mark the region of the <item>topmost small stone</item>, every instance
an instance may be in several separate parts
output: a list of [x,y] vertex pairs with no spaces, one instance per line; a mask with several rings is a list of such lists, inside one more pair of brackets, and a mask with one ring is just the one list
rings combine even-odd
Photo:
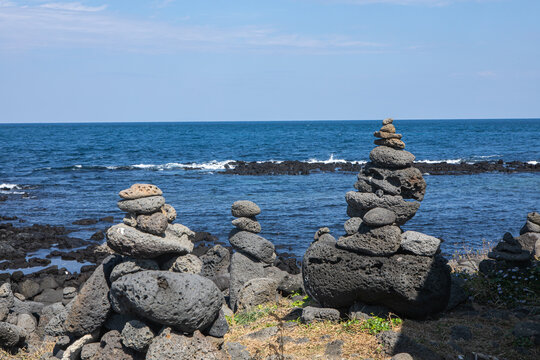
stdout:
[[119,195],[121,198],[130,200],[153,196],[159,196],[163,194],[161,190],[157,186],[150,184],[133,184],[130,188],[120,191]]
[[250,217],[255,216],[261,213],[261,210],[258,205],[251,201],[245,200],[241,200],[233,203],[231,209],[232,216],[237,217]]
[[393,123],[393,119],[392,118],[388,118],[383,120],[383,125],[391,124]]

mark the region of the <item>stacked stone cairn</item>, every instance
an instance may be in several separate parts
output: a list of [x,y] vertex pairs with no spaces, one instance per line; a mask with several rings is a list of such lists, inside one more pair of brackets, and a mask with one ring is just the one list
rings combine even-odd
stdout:
[[211,339],[223,337],[229,329],[222,308],[225,296],[211,279],[201,276],[202,261],[192,253],[194,232],[184,225],[171,223],[176,219],[176,210],[166,203],[161,190],[156,186],[148,184],[136,184],[118,194],[122,199],[117,206],[127,213],[123,223],[112,226],[107,232],[107,245],[116,253],[103,261],[62,313],[51,320],[44,332],[51,336],[56,336],[57,347],[56,356],[65,359],[95,360],[100,359],[220,359],[224,356]]
[[450,293],[450,270],[445,259],[440,254],[440,239],[414,231],[403,231],[399,228],[414,216],[425,194],[426,184],[420,171],[413,166],[414,155],[404,150],[405,146],[401,134],[397,134],[392,119],[385,119],[381,129],[374,133],[376,147],[369,153],[370,160],[359,173],[355,186],[357,190],[346,193],[348,219],[344,225],[346,234],[337,240],[325,231],[317,237],[305,254],[302,269],[305,288],[308,294],[323,306],[337,309],[358,308],[359,304],[384,306],[393,312],[405,317],[422,318],[445,309]]
[[489,260],[483,260],[480,264],[480,270],[486,274],[492,271],[516,267],[523,268],[530,266],[532,262],[540,259],[540,214],[536,212],[532,212],[527,215],[527,219],[525,224],[520,231],[520,236],[515,237],[509,232],[505,233],[502,240],[488,254]]
[[230,271],[229,303],[232,310],[242,310],[271,301],[275,301],[277,292],[287,295],[302,289],[302,279],[300,274],[292,275],[274,266],[276,259],[275,247],[273,243],[257,234],[261,232],[261,226],[255,217],[262,212],[258,205],[253,202],[244,200],[234,202],[231,208],[232,216],[236,218],[231,223],[236,227],[229,233],[229,242],[236,252],[231,256]]

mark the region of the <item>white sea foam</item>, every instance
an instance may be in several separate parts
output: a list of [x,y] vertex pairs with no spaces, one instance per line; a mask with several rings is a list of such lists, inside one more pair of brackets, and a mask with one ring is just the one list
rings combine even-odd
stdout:
[[448,159],[444,160],[418,160],[414,162],[421,163],[432,164],[436,163],[440,163],[445,162],[449,164],[458,164],[462,162],[462,159]]
[[528,161],[527,164],[534,165],[536,165],[540,163],[537,161]]
[[15,184],[4,183],[0,184],[0,189],[3,190],[8,190],[21,189],[20,185],[16,184]]
[[334,158],[334,154],[331,154],[328,160],[321,160],[314,158],[307,160],[307,163],[322,163],[326,164],[339,163],[343,163],[360,164],[364,164],[367,162],[365,161],[348,161],[344,159],[336,159]]
[[[144,169],[161,171],[165,170],[184,169],[190,169],[213,170],[222,170],[226,169],[226,166],[233,167],[231,164],[236,161],[232,160],[227,160],[223,161],[211,160],[213,161],[202,163],[177,163],[155,164],[135,164],[130,166],[131,168],[138,169]],[[112,166],[107,168],[113,168]]]

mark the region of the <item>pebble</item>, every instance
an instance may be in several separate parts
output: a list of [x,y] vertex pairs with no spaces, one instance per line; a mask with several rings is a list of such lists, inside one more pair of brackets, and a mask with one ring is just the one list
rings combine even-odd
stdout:
[[245,200],[241,200],[233,203],[231,209],[232,216],[237,217],[252,217],[260,214],[261,210],[258,205],[251,201]]

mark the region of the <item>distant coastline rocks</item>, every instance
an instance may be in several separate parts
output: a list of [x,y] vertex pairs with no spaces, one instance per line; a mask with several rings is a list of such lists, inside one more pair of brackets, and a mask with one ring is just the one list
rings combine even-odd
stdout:
[[[385,306],[399,315],[416,318],[424,318],[445,309],[450,293],[450,270],[445,259],[439,255],[441,240],[423,233],[408,231],[403,234],[399,226],[403,225],[415,215],[425,194],[426,184],[420,171],[412,167],[414,155],[404,150],[404,142],[393,146],[379,145],[370,154],[371,161],[361,169],[355,186],[356,190],[346,194],[348,220],[344,226],[346,234],[336,240],[326,231],[318,236],[306,252],[302,266],[303,278],[306,291],[323,306],[332,308],[345,309],[361,303]],[[401,134],[395,134],[395,128],[391,119],[385,119],[381,130],[374,134],[377,138],[401,140]]]

